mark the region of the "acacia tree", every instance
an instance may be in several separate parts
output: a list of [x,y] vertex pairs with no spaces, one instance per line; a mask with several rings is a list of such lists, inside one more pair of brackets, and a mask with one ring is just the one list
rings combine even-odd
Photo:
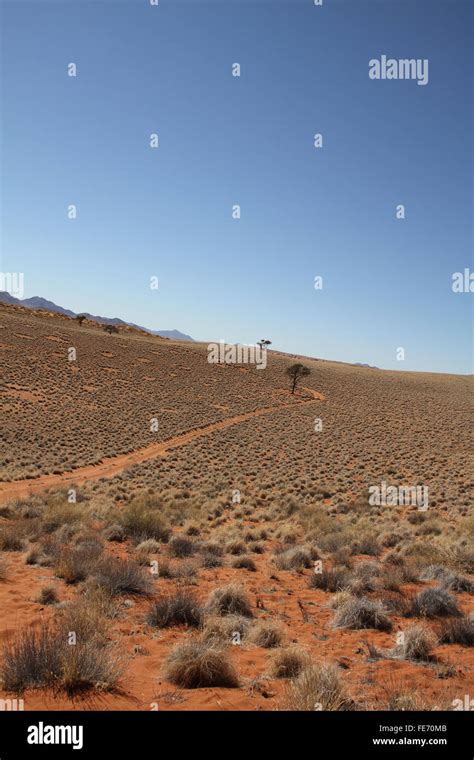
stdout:
[[258,340],[257,346],[258,344],[263,351],[264,347],[266,349],[270,344],[271,346],[271,342],[270,340],[262,339],[259,342]]
[[304,365],[300,363],[296,363],[286,368],[286,374],[291,378],[292,382],[292,386],[291,393],[294,394],[298,383],[302,377],[308,376],[312,372],[309,368]]
[[81,327],[83,322],[86,318],[86,316],[81,314],[80,314],[75,317],[76,321],[78,321],[78,322]]
[[104,330],[110,334],[119,332],[117,327],[115,325],[107,324],[104,326]]

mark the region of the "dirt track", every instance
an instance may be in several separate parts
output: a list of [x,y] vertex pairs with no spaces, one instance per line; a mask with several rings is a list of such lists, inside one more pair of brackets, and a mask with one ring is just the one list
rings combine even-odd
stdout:
[[128,467],[166,454],[168,450],[184,445],[196,439],[263,415],[275,412],[283,408],[291,406],[295,403],[302,404],[324,399],[324,395],[308,387],[300,388],[310,394],[312,398],[298,398],[286,403],[282,403],[274,406],[260,408],[250,412],[224,419],[218,422],[194,429],[163,441],[135,450],[126,454],[105,458],[98,464],[90,465],[60,474],[45,475],[34,479],[29,479],[0,483],[0,503],[4,503],[13,498],[21,498],[30,493],[34,493],[53,487],[61,487],[73,483],[80,484],[86,481],[113,477]]

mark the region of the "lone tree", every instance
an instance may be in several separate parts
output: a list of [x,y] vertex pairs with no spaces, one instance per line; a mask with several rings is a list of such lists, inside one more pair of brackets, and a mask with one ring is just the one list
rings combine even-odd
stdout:
[[303,377],[307,376],[312,372],[309,368],[304,365],[300,363],[296,363],[286,368],[286,374],[291,378],[292,382],[292,387],[291,391],[293,395],[298,383]]
[[119,332],[117,327],[115,325],[107,324],[104,327],[104,331],[105,331],[110,334],[117,333]]
[[259,345],[262,350],[267,348],[270,344],[271,346],[271,342],[270,340],[262,339],[256,343]]
[[82,314],[80,314],[75,317],[76,321],[78,321],[78,322],[81,327],[83,322],[86,318],[86,316]]

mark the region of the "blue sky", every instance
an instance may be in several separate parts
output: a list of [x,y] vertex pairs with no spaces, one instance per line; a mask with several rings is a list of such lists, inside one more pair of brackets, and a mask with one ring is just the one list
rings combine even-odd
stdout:
[[[310,0],[217,2],[162,0],[157,8],[145,0],[33,0],[2,1],[2,201],[2,271],[25,272],[25,297],[40,295],[74,310],[119,317],[157,329],[180,329],[198,339],[249,342],[267,336],[277,349],[338,360],[367,362],[384,368],[472,373],[472,294],[451,292],[451,274],[472,266],[472,52],[472,5],[458,1],[327,0],[318,8]],[[368,60],[381,57],[429,59],[429,84],[421,87],[414,81],[373,81],[368,76]],[[406,205],[406,219],[395,219],[396,204]],[[159,149],[149,148],[149,134],[159,133]],[[68,204],[77,204],[77,220],[67,219]],[[241,220],[232,220],[232,204],[241,204]],[[313,134],[323,134],[323,149],[314,149]],[[159,291],[149,290],[150,276],[159,276]],[[77,64],[77,78],[67,77],[67,64]],[[230,75],[234,62],[241,63],[241,78]],[[316,275],[323,275],[323,290],[313,289]],[[405,347],[405,361],[396,361],[396,348]]]

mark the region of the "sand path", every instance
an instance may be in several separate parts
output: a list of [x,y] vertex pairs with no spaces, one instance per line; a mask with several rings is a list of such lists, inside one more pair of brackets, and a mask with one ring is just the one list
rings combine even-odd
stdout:
[[259,408],[253,411],[226,418],[217,422],[199,427],[160,442],[151,444],[128,453],[102,459],[99,463],[82,467],[59,474],[44,475],[34,479],[27,479],[0,483],[0,503],[4,503],[10,499],[24,497],[31,493],[35,493],[53,487],[61,488],[73,483],[78,485],[86,481],[113,477],[132,465],[165,455],[167,451],[189,443],[196,439],[264,415],[269,414],[296,404],[304,404],[325,398],[322,394],[310,388],[304,387],[300,388],[310,394],[310,398],[297,397],[288,402],[272,406]]

